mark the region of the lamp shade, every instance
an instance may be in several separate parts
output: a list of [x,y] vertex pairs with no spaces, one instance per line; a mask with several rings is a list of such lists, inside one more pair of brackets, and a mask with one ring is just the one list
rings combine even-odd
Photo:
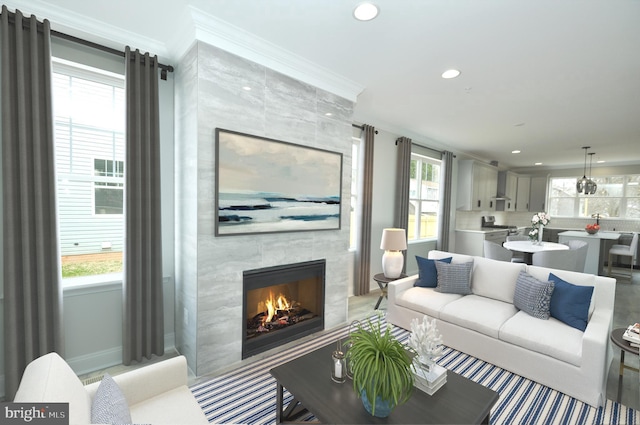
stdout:
[[397,228],[387,228],[383,230],[380,248],[387,251],[399,251],[406,250],[407,248],[406,236],[405,229]]

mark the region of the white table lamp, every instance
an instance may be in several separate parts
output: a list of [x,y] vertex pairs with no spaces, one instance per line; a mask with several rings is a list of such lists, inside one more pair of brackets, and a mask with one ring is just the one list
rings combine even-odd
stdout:
[[390,278],[397,278],[401,275],[404,265],[404,259],[402,251],[407,249],[406,234],[404,229],[396,228],[387,228],[383,230],[380,249],[386,250],[382,258],[382,266],[385,277]]

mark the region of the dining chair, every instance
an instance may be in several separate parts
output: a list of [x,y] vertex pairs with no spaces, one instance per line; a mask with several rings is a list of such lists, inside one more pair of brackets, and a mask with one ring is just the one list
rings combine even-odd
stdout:
[[570,240],[565,242],[566,245],[570,247],[568,248],[577,252],[576,259],[576,271],[584,272],[586,263],[586,259],[588,251],[588,243],[584,241],[578,240]]
[[484,240],[484,257],[496,260],[510,262],[512,258],[512,252],[499,244],[490,241]]
[[612,262],[612,255],[621,256],[630,256],[630,280],[632,281],[633,277],[634,263],[637,248],[638,244],[638,233],[634,232],[630,245],[615,244],[611,246],[609,250],[608,261],[608,276],[611,276]]
[[[570,250],[565,250],[543,251],[533,253],[532,258],[532,265],[562,270],[575,271],[582,271],[578,269],[578,250]],[[584,266],[583,264],[582,270],[584,270]]]
[[[526,261],[525,254],[521,252],[513,252],[511,262],[518,263],[526,263]],[[512,241],[527,241],[530,239],[528,235],[521,235],[517,234],[519,235],[509,235],[505,238],[507,242]]]

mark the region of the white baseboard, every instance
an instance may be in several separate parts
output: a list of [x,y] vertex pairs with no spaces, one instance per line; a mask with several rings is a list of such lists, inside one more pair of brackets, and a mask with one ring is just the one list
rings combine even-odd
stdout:
[[[77,375],[81,375],[91,373],[100,370],[106,369],[110,367],[122,364],[122,346],[118,346],[107,350],[104,350],[81,356],[66,359],[67,362]],[[175,350],[175,333],[165,334],[165,352]]]

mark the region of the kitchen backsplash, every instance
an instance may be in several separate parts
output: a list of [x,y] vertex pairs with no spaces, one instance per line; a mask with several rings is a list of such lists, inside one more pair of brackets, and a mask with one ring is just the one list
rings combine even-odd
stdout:
[[[457,211],[456,216],[456,229],[479,229],[481,225],[481,217],[484,215],[492,215],[496,217],[496,223],[526,227],[530,226],[533,212],[489,212],[483,213],[479,212]],[[602,218],[600,220],[601,230],[606,231],[636,232],[640,232],[640,220],[629,220]],[[582,229],[588,224],[597,222],[591,218],[557,218],[552,216],[550,228],[575,229]]]

